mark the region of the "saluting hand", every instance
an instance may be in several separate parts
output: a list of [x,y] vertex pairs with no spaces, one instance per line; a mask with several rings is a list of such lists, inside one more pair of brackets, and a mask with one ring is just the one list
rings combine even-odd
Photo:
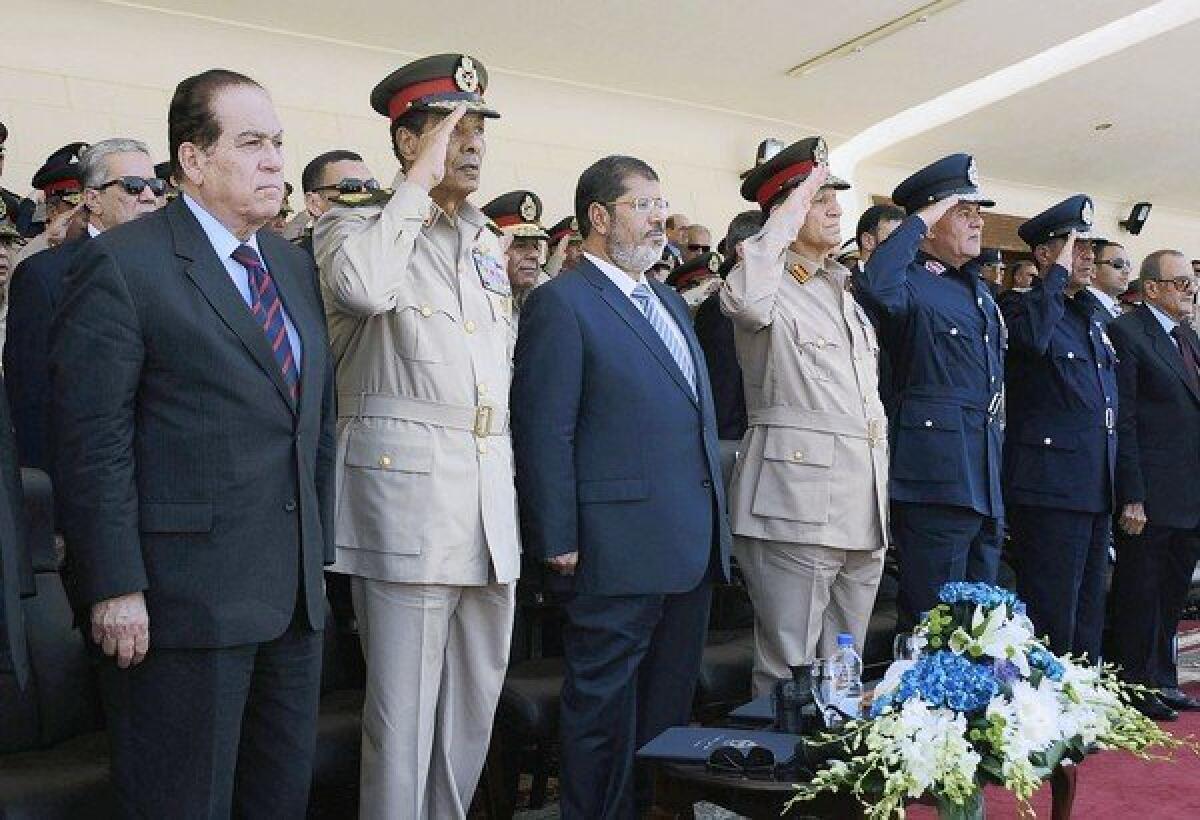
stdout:
[[432,191],[442,180],[444,176],[450,137],[458,123],[467,111],[465,103],[459,103],[447,116],[420,136],[417,149],[417,156],[407,174],[408,181],[420,187],[427,192]]
[[91,615],[92,637],[106,655],[115,657],[119,667],[123,669],[138,664],[145,658],[149,647],[148,616],[143,592],[136,592],[97,602],[93,605]]
[[1144,505],[1139,502],[1125,504],[1119,520],[1119,526],[1124,533],[1133,536],[1141,535],[1148,520],[1145,514]]
[[1062,267],[1069,272],[1072,270],[1074,249],[1077,237],[1077,233],[1073,228],[1067,236],[1064,244],[1060,251],[1056,260],[1056,264]]
[[829,173],[828,166],[823,163],[816,166],[805,180],[798,185],[772,213],[764,225],[768,233],[786,237],[790,240],[795,238],[804,222],[815,198],[825,183]]
[[961,200],[960,196],[955,195],[937,201],[926,206],[918,211],[917,214],[926,225],[927,230],[932,229],[935,224],[952,209],[959,204]]
[[553,570],[562,575],[573,575],[575,571],[578,561],[578,551],[548,558],[547,562]]

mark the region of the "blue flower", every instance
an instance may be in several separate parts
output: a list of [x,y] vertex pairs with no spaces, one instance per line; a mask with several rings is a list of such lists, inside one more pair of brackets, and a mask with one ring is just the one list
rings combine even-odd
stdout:
[[982,583],[950,582],[943,585],[939,593],[939,599],[945,604],[970,603],[989,609],[1005,604],[1015,613],[1024,614],[1026,610],[1025,604],[1012,592],[999,587]]
[[1063,665],[1052,653],[1040,646],[1034,646],[1028,653],[1028,659],[1031,667],[1040,670],[1050,679],[1056,681],[1061,681],[1065,670]]
[[877,715],[914,697],[919,697],[934,708],[944,707],[963,713],[982,712],[998,691],[998,683],[990,664],[977,663],[951,652],[943,651],[920,657],[914,666],[903,674],[896,689],[876,700],[872,708],[872,714]]

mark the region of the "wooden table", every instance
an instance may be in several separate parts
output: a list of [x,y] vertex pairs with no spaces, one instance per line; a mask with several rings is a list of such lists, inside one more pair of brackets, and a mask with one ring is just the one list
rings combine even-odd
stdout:
[[[659,762],[654,767],[654,803],[648,816],[657,820],[693,819],[693,804],[704,800],[750,818],[780,818],[785,805],[796,795],[795,786],[791,781],[759,780],[712,772],[702,764]],[[863,809],[852,796],[823,794],[819,798],[802,803],[787,816],[795,820],[808,817],[853,820],[864,817]],[[1070,764],[1057,767],[1050,778],[1052,794],[1052,820],[1067,820],[1071,817],[1076,783],[1076,768]],[[919,800],[914,802],[930,805],[932,801]]]

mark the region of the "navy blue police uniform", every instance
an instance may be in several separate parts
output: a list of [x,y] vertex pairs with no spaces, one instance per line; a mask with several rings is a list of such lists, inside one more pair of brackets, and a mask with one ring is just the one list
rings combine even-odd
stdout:
[[897,544],[900,574],[899,600],[902,622],[910,624],[937,603],[938,590],[946,581],[995,581],[1003,532],[1003,503],[1000,480],[1003,428],[1005,328],[1001,314],[974,261],[958,268],[923,251],[919,247],[929,228],[915,212],[931,203],[955,195],[984,206],[995,204],[980,195],[972,157],[957,153],[936,162],[907,178],[893,192],[893,201],[910,214],[854,276],[858,295],[878,320],[893,363],[894,408],[891,427],[891,468],[889,485],[893,540]]
[[[1105,320],[1092,302],[1066,294],[1071,274],[1061,265],[1052,264],[1025,298],[1005,305],[1011,343],[1008,361],[1008,425],[1003,478],[1019,591],[1038,634],[1046,636],[1054,653],[1086,653],[1093,662],[1100,656],[1105,609],[1105,591],[1117,441],[1115,425],[1117,409],[1116,356],[1105,330]],[[1022,224],[1017,233],[1032,249],[1066,236],[1073,229],[1084,235],[1079,241],[1090,241],[1093,206],[1087,195],[1075,195]]]

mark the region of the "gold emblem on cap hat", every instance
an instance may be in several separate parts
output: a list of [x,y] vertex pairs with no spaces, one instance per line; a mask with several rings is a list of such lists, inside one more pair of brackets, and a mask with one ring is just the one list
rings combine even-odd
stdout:
[[463,55],[460,60],[459,64],[454,73],[454,80],[458,88],[464,92],[473,93],[477,91],[479,87],[479,76],[471,57]]
[[1093,204],[1089,201],[1085,201],[1082,208],[1080,218],[1085,225],[1090,226],[1093,224],[1094,213]]
[[973,186],[978,187],[979,185],[979,180],[976,162],[974,158],[972,157],[969,162],[967,170],[967,178],[969,183]]
[[827,162],[828,158],[828,150],[827,145],[822,137],[818,137],[816,142],[812,150],[813,160],[818,164],[823,164]]
[[712,273],[717,273],[720,267],[721,259],[718,254],[714,254],[709,258],[708,267]]
[[537,205],[531,194],[527,193],[521,203],[519,210],[520,216],[527,222],[531,222],[535,221],[538,215]]

